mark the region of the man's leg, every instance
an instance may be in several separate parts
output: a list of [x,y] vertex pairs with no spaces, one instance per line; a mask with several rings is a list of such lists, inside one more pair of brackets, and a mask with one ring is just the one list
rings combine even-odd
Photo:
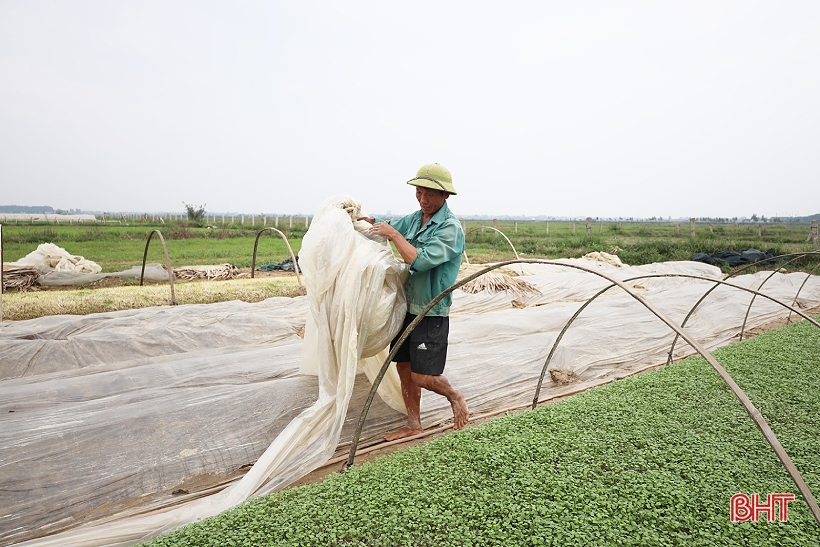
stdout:
[[470,414],[466,401],[463,395],[460,391],[454,389],[446,378],[442,375],[435,376],[431,375],[421,374],[411,372],[411,379],[414,384],[423,388],[434,392],[447,398],[451,405],[454,416],[454,430],[461,430],[468,422]]
[[397,369],[400,379],[403,399],[406,407],[408,420],[407,425],[396,431],[386,435],[384,440],[389,441],[400,439],[421,433],[423,432],[420,419],[420,407],[421,389],[417,383],[413,380],[414,375],[411,371],[411,366],[410,362],[398,362]]

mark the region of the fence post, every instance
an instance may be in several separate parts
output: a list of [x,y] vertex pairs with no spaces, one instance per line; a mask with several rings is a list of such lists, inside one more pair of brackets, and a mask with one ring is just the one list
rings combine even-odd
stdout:
[[485,226],[483,222],[481,224],[481,233],[484,233],[485,229]]
[[518,234],[518,223],[516,220],[514,223],[514,233]]
[[600,223],[599,232],[599,234],[602,234],[603,228],[603,224],[604,224],[602,220]]
[[[494,218],[493,221],[493,226],[497,231],[498,227],[498,223],[497,219]],[[496,238],[498,237],[498,233],[496,230],[494,233],[494,238]]]
[[812,220],[810,234],[806,241],[812,241],[813,248],[814,252],[820,250],[820,243],[818,233],[818,220]]
[[713,225],[711,224],[709,224],[709,229],[710,233],[713,233]]
[[546,235],[550,234],[549,233],[549,221],[546,221]]
[[293,226],[293,218],[292,214],[289,218],[289,228],[292,228]]
[[274,224],[277,229],[279,225],[279,216],[277,213],[275,216]]
[[309,216],[306,215],[305,218],[305,226],[306,228],[309,227]]
[[762,237],[763,233],[762,232],[762,225],[760,222],[758,225],[758,237]]
[[591,231],[591,221],[592,221],[591,217],[587,217],[586,220],[586,237],[590,237]]
[[467,234],[466,233],[466,221],[462,220],[461,223],[463,233]]
[[676,235],[680,235],[680,225],[679,222],[676,226]]
[[575,234],[576,232],[576,224],[577,223],[573,222],[572,229],[572,233]]
[[693,218],[690,218],[690,237],[695,237],[695,218],[691,217]]

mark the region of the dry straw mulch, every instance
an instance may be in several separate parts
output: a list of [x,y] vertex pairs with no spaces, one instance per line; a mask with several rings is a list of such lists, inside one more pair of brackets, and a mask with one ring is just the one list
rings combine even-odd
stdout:
[[[21,320],[50,315],[72,314],[77,315],[166,305],[170,304],[170,290],[168,284],[163,285],[135,286],[48,291],[10,292],[2,295],[3,320]],[[225,281],[205,281],[193,283],[174,283],[177,304],[201,304],[237,300],[256,302],[275,296],[293,297],[300,294],[295,277],[277,277],[279,278],[241,279]]]
[[10,290],[26,291],[33,285],[39,276],[39,272],[36,268],[28,266],[17,266],[9,264],[3,264],[3,290]]
[[248,277],[249,273],[240,273],[239,269],[228,263],[217,265],[186,266],[178,267],[173,269],[176,279],[185,280],[200,280],[204,279],[211,280],[224,280]]
[[[531,284],[512,275],[513,272],[500,268],[486,273],[479,277],[463,285],[461,289],[465,292],[474,294],[485,290],[491,294],[504,291],[508,292],[517,297],[521,297],[531,294],[537,295],[541,294],[540,290]],[[458,279],[462,279],[480,270],[481,269],[473,265],[472,267],[463,269],[459,274]]]

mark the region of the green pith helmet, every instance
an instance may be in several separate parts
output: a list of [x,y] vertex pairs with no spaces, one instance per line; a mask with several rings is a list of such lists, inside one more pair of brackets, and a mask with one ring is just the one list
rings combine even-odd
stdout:
[[453,196],[457,194],[452,182],[452,177],[449,170],[437,163],[433,163],[422,166],[418,171],[416,177],[407,182],[406,184],[445,191]]

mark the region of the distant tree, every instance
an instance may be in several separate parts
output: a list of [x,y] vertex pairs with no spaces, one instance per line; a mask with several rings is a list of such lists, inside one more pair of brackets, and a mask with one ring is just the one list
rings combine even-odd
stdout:
[[182,202],[185,207],[188,221],[196,223],[203,221],[205,216],[205,209],[206,205],[197,206],[189,204]]
[[757,222],[759,217],[758,216],[756,213],[753,213],[750,218],[751,218],[751,221],[756,222]]

